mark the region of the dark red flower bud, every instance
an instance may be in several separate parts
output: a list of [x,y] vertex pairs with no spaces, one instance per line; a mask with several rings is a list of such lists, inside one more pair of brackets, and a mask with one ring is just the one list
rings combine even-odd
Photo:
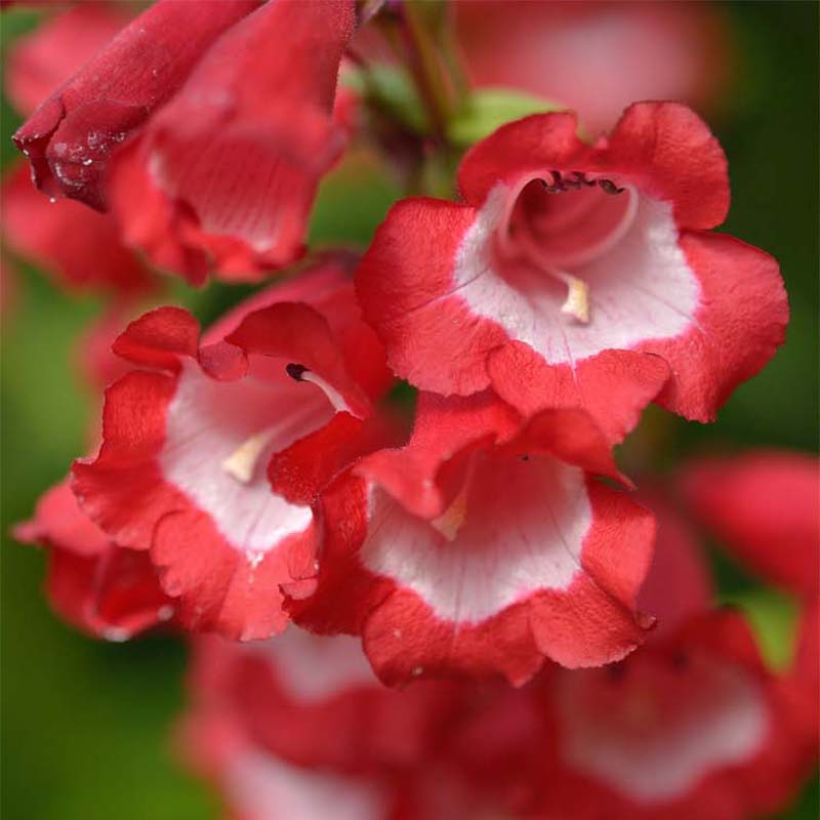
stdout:
[[13,136],[14,142],[30,160],[33,176],[39,188],[52,197],[64,196],[82,201],[100,211],[106,208],[102,186],[109,155],[118,146],[179,88],[203,53],[218,36],[257,5],[256,0],[161,0],[134,20],[64,85],[45,101]]

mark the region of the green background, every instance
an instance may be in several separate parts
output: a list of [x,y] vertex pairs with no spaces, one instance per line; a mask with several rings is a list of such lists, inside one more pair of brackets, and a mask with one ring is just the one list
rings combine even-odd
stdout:
[[[10,524],[28,517],[40,492],[64,475],[71,460],[82,451],[91,399],[73,366],[74,342],[100,306],[92,299],[66,296],[28,266],[21,264],[13,305],[2,320],[2,813],[4,820],[153,820],[216,817],[217,801],[182,771],[173,758],[170,729],[183,704],[184,646],[173,639],[154,637],[124,645],[104,644],[81,637],[52,617],[41,594],[42,554],[17,545],[7,537]],[[767,445],[815,451],[818,410],[817,312],[818,302],[818,114],[817,5],[810,2],[748,3],[727,6],[742,61],[737,79],[714,125],[730,159],[734,203],[726,230],[773,253],[781,262],[793,312],[788,341],[765,371],[737,391],[713,426],[705,427],[653,415],[649,422],[673,426],[662,466],[671,467],[679,453],[705,449]],[[311,230],[313,239],[365,242],[396,192],[383,180],[373,179],[365,189],[349,186],[344,170],[324,187]],[[763,633],[776,650],[791,609],[781,598],[762,594],[724,558],[718,567],[724,594],[753,600]],[[207,320],[240,294],[222,285],[195,295],[178,284],[173,295]],[[13,11],[3,16],[3,43],[31,25],[32,15]],[[816,817],[817,786],[813,783],[787,817]],[[6,166],[14,158],[8,137],[19,121],[4,104],[1,153]]]

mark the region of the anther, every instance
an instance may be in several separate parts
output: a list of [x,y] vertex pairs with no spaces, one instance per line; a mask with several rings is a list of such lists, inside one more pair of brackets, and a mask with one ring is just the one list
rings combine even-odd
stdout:
[[308,369],[303,365],[295,363],[288,363],[285,368],[288,375],[296,381],[302,381],[305,373]]
[[599,179],[598,184],[603,192],[610,195],[617,195],[624,192],[625,188],[616,186],[615,183],[608,179]]

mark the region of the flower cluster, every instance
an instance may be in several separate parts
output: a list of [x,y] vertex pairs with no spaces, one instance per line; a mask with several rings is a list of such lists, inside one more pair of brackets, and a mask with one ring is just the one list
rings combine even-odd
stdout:
[[[95,382],[105,385],[102,420],[68,478],[49,491],[16,536],[48,550],[47,594],[57,612],[89,635],[120,641],[157,626],[192,635],[192,703],[180,739],[197,768],[218,782],[232,817],[314,819],[540,817],[738,820],[777,808],[790,798],[817,752],[811,702],[816,680],[817,580],[816,462],[772,453],[687,465],[672,492],[650,475],[628,477],[612,457],[652,403],[689,420],[710,422],[735,388],[765,366],[783,339],[789,311],[776,260],[763,251],[717,231],[730,205],[726,155],[702,118],[681,102],[637,102],[593,140],[568,109],[536,113],[503,124],[463,152],[456,173],[457,199],[410,196],[392,206],[365,253],[307,243],[308,221],[321,179],[353,143],[370,141],[400,171],[460,152],[446,129],[447,89],[431,82],[432,31],[423,4],[340,0],[159,0],[129,22],[118,7],[81,3],[50,18],[12,53],[8,91],[27,119],[13,137],[30,164],[4,182],[9,244],[69,285],[108,293],[109,310],[86,357]],[[752,568],[805,600],[803,643],[789,669],[774,672],[764,662],[741,614],[719,609],[693,533],[672,508],[673,496]],[[136,315],[165,288],[166,273],[195,285],[273,280],[203,329],[190,310],[163,304]],[[374,89],[379,36],[386,34],[410,67],[430,123],[415,130]],[[488,36],[481,20],[462,8],[458,28],[479,38]],[[340,71],[364,76],[364,83],[339,85]],[[476,56],[472,71],[493,74]]]

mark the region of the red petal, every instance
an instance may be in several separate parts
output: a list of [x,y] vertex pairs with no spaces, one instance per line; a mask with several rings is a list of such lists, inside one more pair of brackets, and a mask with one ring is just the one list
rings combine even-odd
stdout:
[[117,547],[111,543],[105,552],[93,558],[87,558],[59,549],[51,549],[46,583],[46,591],[51,604],[61,617],[82,631],[107,640],[122,641],[169,620],[174,615],[174,603],[160,588],[156,570],[146,554]]
[[32,520],[18,525],[13,529],[15,538],[26,543],[42,543],[80,556],[89,557],[99,555],[108,549],[109,537],[82,512],[70,487],[68,478],[45,492],[38,501],[35,514]]
[[174,307],[161,307],[145,314],[129,324],[125,331],[115,341],[112,349],[114,353],[137,364],[164,369],[176,372],[180,366],[180,357],[197,357],[199,340],[199,324],[185,309]]
[[370,404],[367,398],[348,374],[337,340],[324,316],[308,305],[293,303],[278,303],[248,314],[240,326],[227,337],[226,341],[241,348],[248,354],[254,353],[277,358],[284,358],[320,376],[341,394],[353,414],[362,417],[370,412]]
[[720,407],[739,384],[755,375],[766,365],[784,339],[788,315],[788,304],[777,262],[763,251],[726,235],[693,233],[681,235],[681,244],[690,266],[697,273],[702,289],[700,305],[688,330],[677,338],[640,344],[639,350],[658,355],[668,362],[673,374],[656,401],[664,407],[687,418],[700,421],[712,421]]
[[511,184],[523,175],[540,176],[547,170],[574,168],[583,169],[590,150],[577,136],[578,125],[575,113],[536,114],[500,127],[494,133],[471,148],[464,157],[458,171],[458,186],[466,201],[476,207],[481,206],[493,188],[499,183]]
[[268,476],[274,491],[294,504],[312,504],[322,490],[344,469],[357,459],[388,443],[393,432],[380,416],[363,421],[343,412],[336,414],[328,424],[316,432],[301,439],[286,449],[274,454],[268,466]]
[[601,170],[624,174],[636,182],[649,196],[673,203],[675,220],[680,228],[705,230],[718,226],[725,220],[729,205],[728,162],[720,145],[705,123],[687,106],[669,102],[635,103],[626,110],[613,131],[596,164]]
[[642,491],[641,497],[656,516],[658,529],[651,568],[641,588],[638,601],[640,610],[658,618],[658,625],[650,638],[654,641],[664,638],[688,618],[701,614],[710,608],[714,599],[713,584],[707,563],[690,525],[661,493]]
[[511,342],[490,355],[488,369],[494,390],[523,414],[530,415],[544,408],[580,408],[587,411],[612,443],[618,443],[637,425],[643,410],[658,394],[669,377],[669,367],[661,358],[631,351],[609,350],[577,363],[574,369],[568,365],[548,366],[541,356],[523,343]]
[[815,457],[796,453],[765,451],[735,457],[707,459],[694,462],[685,469],[680,484],[684,497],[696,518],[728,549],[763,578],[802,595],[816,595],[818,586],[820,543],[820,467]]
[[452,273],[454,259],[465,232],[474,222],[477,214],[473,209],[436,200],[408,199],[395,205],[377,232],[356,273],[356,286],[365,317],[385,344],[389,362],[395,373],[418,387],[448,395],[454,393],[466,395],[484,389],[489,383],[485,366],[486,354],[506,341],[507,335],[502,328],[474,314],[459,300]]
[[9,245],[15,252],[34,261],[57,279],[58,283],[69,288],[86,290],[97,289],[130,294],[149,290],[156,285],[151,273],[121,242],[114,222],[110,217],[96,213],[81,205],[70,201],[50,202],[35,190],[27,168],[21,166],[4,181],[2,191],[4,210],[3,234]]

